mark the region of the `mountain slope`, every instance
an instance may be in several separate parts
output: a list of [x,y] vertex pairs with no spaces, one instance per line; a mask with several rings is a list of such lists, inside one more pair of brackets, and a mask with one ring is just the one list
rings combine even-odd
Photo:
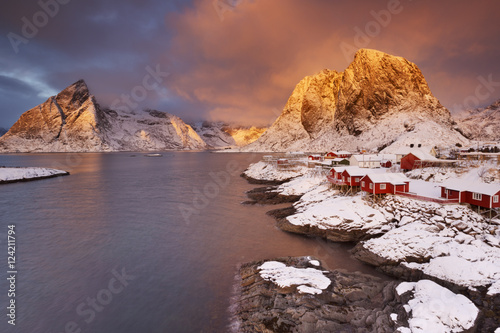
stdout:
[[[346,149],[353,150],[360,148],[379,148],[390,145],[393,150],[410,143],[430,141],[432,146],[450,145],[459,142],[463,144],[467,141],[463,136],[452,128],[452,120],[449,112],[432,94],[421,72],[416,65],[403,58],[392,56],[376,50],[361,49],[357,52],[353,61],[343,73],[326,69],[315,75],[306,77],[297,84],[282,113],[272,126],[255,142],[244,148],[245,151],[280,151]],[[437,131],[441,135],[428,137],[427,133]]]
[[109,110],[103,110],[90,93],[84,81],[80,80],[65,89],[57,95],[49,98],[46,102],[24,113],[5,135],[0,138],[0,151],[11,152],[79,152],[102,151],[137,150],[188,149],[202,149],[207,146],[194,130],[179,118],[164,112],[154,111],[149,111],[136,114],[124,114]]
[[498,100],[485,108],[481,108],[467,111],[466,113],[455,118],[459,127],[463,133],[472,139],[481,140],[500,141],[500,100]]
[[221,148],[238,146],[239,147],[247,145],[255,141],[265,132],[266,128],[256,127],[248,127],[229,125],[222,122],[215,122],[203,121],[191,125],[193,128],[208,145],[213,148]]

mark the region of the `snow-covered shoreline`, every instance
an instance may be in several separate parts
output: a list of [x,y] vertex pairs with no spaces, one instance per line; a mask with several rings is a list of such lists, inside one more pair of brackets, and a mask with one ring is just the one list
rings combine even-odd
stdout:
[[[465,295],[478,306],[483,314],[483,325],[500,327],[500,219],[489,220],[463,205],[453,204],[445,204],[392,195],[376,200],[364,194],[344,194],[330,187],[329,184],[313,177],[306,171],[283,183],[273,190],[281,195],[300,196],[299,200],[295,202],[288,216],[277,218],[277,224],[282,230],[312,236],[318,236],[334,241],[352,241],[359,242],[353,251],[355,258],[377,267],[387,274],[409,281],[417,281],[423,279],[430,279],[442,286]],[[415,191],[429,197],[439,197],[438,189],[440,184],[417,180],[413,181]],[[247,171],[271,182],[276,176],[277,170],[273,171],[262,162],[251,166]],[[476,169],[463,173],[462,178],[468,181],[480,181]],[[493,312],[495,315],[484,318],[484,314]],[[449,175],[440,175],[442,180],[449,179]]]
[[60,176],[69,175],[69,172],[61,170],[47,168],[33,167],[0,167],[0,184],[28,181],[57,177]]

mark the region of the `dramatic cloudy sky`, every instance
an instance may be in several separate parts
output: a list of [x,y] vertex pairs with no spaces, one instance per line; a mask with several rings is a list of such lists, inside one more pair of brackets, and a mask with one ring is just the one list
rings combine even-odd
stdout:
[[353,50],[363,47],[378,49],[388,53],[405,57],[421,68],[435,96],[452,111],[485,105],[500,97],[500,25],[498,21],[500,2],[493,0],[472,1],[458,0],[391,0],[387,1],[279,0],[52,0],[21,1],[3,2],[0,18],[0,127],[10,127],[23,112],[37,105],[79,79],[85,79],[91,91],[102,105],[126,109],[154,108],[176,114],[189,121],[207,119],[260,125],[269,123],[276,118],[298,81],[325,68],[343,71],[351,61]]

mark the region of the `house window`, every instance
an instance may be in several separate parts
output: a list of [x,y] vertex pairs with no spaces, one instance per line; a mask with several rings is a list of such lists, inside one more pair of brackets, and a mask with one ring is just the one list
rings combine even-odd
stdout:
[[478,193],[473,193],[473,200],[481,201],[482,199],[482,194]]
[[362,187],[365,187],[365,181],[362,181],[361,184]]
[[351,182],[351,177],[348,177],[348,182]]
[[385,190],[386,188],[386,184],[380,184],[380,188],[381,190]]
[[373,189],[373,183],[370,183],[369,186],[370,189]]
[[499,201],[499,195],[495,195],[494,197],[493,195],[493,201],[494,203],[498,203]]
[[355,178],[355,182],[359,182],[361,180],[359,178]]

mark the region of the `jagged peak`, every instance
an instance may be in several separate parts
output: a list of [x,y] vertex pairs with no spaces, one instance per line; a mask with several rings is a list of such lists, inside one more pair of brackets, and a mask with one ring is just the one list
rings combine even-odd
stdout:
[[90,93],[88,87],[86,83],[83,79],[80,79],[67,87],[60,92],[57,96],[64,95],[76,95],[74,94],[81,95],[90,95]]
[[353,69],[368,68],[372,70],[385,67],[389,64],[395,65],[400,68],[408,68],[417,69],[418,67],[414,64],[403,57],[399,56],[395,56],[381,51],[370,49],[359,49],[356,53],[353,60],[348,67],[347,70]]
[[58,104],[66,108],[75,110],[82,105],[84,104],[90,97],[95,104],[95,101],[90,93],[86,83],[82,78],[74,83],[67,87],[54,97],[57,101]]

